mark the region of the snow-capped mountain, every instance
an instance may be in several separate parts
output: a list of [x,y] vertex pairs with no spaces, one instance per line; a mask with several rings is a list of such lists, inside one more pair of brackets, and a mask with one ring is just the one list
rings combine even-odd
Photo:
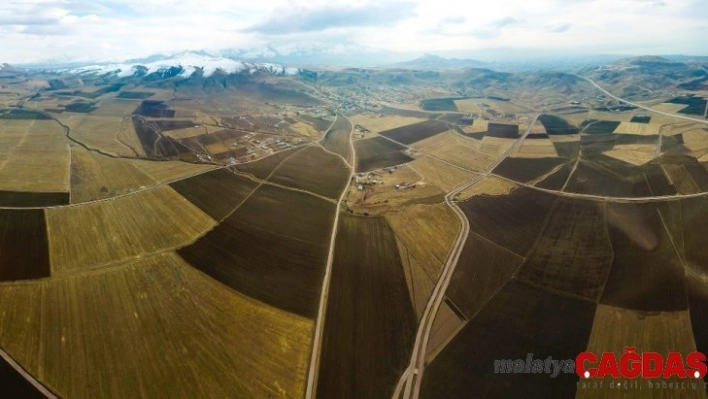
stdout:
[[136,59],[131,62],[99,64],[89,65],[67,69],[63,71],[75,74],[97,75],[112,74],[118,77],[145,76],[153,74],[160,74],[164,76],[178,76],[186,78],[191,77],[196,73],[204,77],[209,77],[218,71],[228,74],[261,72],[273,75],[297,75],[300,69],[287,67],[272,63],[261,63],[240,61],[218,56],[211,56],[194,52],[185,52],[171,56],[152,56],[150,62],[136,62]]

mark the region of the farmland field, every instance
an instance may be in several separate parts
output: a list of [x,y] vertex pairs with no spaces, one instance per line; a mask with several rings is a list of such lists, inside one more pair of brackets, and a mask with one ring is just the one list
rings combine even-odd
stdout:
[[0,386],[2,386],[4,394],[14,398],[44,399],[45,395],[41,394],[38,390],[17,371],[4,359],[0,356]]
[[88,151],[78,146],[72,146],[71,181],[71,203],[79,203],[108,198],[117,196],[155,185],[154,181],[139,170],[128,159],[114,158]]
[[215,223],[211,218],[169,187],[165,186],[128,196],[91,204],[47,210],[47,219],[52,269],[55,274],[92,269],[129,260],[160,251],[177,248],[186,245],[213,227]]
[[493,172],[498,175],[520,182],[525,183],[529,182],[545,175],[568,161],[562,158],[511,158],[507,157],[495,168]]
[[[686,289],[684,279],[684,268],[655,205],[650,204],[609,204],[607,210],[607,219],[609,234],[614,254],[611,271],[601,299],[601,303],[613,306],[644,311],[668,311],[685,310],[688,305],[686,301]],[[628,285],[634,289],[627,289]]]
[[521,256],[525,256],[532,247],[543,228],[546,217],[551,210],[556,199],[554,195],[523,187],[520,187],[503,196],[490,196],[482,195],[473,197],[458,204],[469,220],[472,232],[476,233],[504,247]]
[[0,209],[0,216],[0,265],[0,282],[5,281],[25,280],[49,277],[50,274],[48,244],[44,210],[14,210]]
[[424,177],[428,183],[435,185],[445,192],[449,192],[465,183],[473,178],[475,174],[471,172],[454,167],[434,158],[424,155],[418,157],[408,165]]
[[275,183],[312,192],[334,199],[338,198],[348,182],[350,172],[346,165],[341,158],[327,152],[319,147],[310,146],[283,161],[268,180]]
[[446,98],[435,98],[422,100],[420,104],[422,109],[429,111],[451,111],[458,112],[457,101],[462,101],[467,98],[461,97],[448,97]]
[[409,125],[421,122],[426,120],[426,118],[395,116],[383,116],[367,114],[359,114],[354,116],[350,117],[351,123],[360,125],[369,130],[376,133],[397,128],[403,126]]
[[135,132],[133,124],[130,117],[114,116],[98,116],[79,114],[62,114],[57,116],[58,120],[69,128],[71,137],[92,149],[97,149],[112,155],[131,157],[144,156],[145,153]]
[[565,163],[560,169],[541,180],[534,186],[536,186],[541,188],[559,191],[562,189],[571,173],[573,169],[573,164],[569,163]]
[[11,191],[45,193],[69,192],[69,184],[70,149],[62,128],[53,121],[36,121],[19,121],[4,122],[0,124],[3,137],[0,141],[3,147],[0,151],[0,191]]
[[190,267],[174,253],[165,253],[99,272],[51,278],[34,283],[0,285],[0,331],[0,345],[31,373],[61,397],[198,397],[207,395],[250,397],[303,396],[313,323],[308,320],[270,307],[234,292]]
[[605,205],[599,202],[576,200],[561,197],[557,201],[547,223],[534,247],[527,256],[518,274],[518,278],[529,281],[535,285],[553,291],[588,298],[596,302],[607,280],[613,258],[613,252],[605,226]]
[[382,137],[376,137],[371,139],[359,140],[354,143],[357,159],[356,166],[358,171],[369,171],[401,164],[411,161],[411,157],[403,153],[404,147],[398,144],[392,142]]
[[193,244],[177,251],[188,263],[226,285],[243,294],[272,306],[310,318],[316,315],[322,279],[329,246],[329,236],[334,217],[335,205],[317,197],[272,186],[263,185],[229,217],[214,229]]
[[507,195],[518,186],[512,182],[502,179],[493,175],[490,175],[483,178],[479,181],[463,191],[458,195],[458,199],[463,200],[479,195],[492,196],[502,196]]
[[237,165],[236,168],[241,171],[251,174],[257,178],[264,180],[268,178],[278,167],[284,160],[302,150],[303,149],[291,149],[282,151],[258,160]]
[[500,154],[498,154],[490,148],[484,148],[483,142],[476,141],[450,132],[446,132],[421,141],[414,144],[413,147],[423,153],[437,157],[458,166],[475,171],[482,171],[488,168]]
[[203,164],[197,164],[179,161],[159,161],[137,160],[132,160],[131,163],[144,174],[152,179],[155,183],[162,184],[176,181],[206,172],[215,168],[215,165]]
[[576,390],[577,376],[573,374],[560,374],[551,384],[547,374],[493,374],[494,359],[524,359],[527,353],[533,353],[534,358],[541,359],[551,356],[555,359],[573,359],[586,348],[594,318],[595,304],[580,300],[562,297],[512,279],[464,327],[455,337],[426,368],[422,385],[421,398],[453,398],[464,397],[473,389],[476,397],[503,397],[513,392],[524,397],[542,398],[547,397],[574,397]]
[[408,296],[405,279],[393,232],[384,218],[365,218],[345,215],[340,218],[340,223],[335,250],[325,323],[317,391],[318,398],[391,398],[395,386],[409,359],[415,332],[416,319]]
[[448,130],[447,126],[442,122],[435,120],[429,120],[410,125],[404,126],[381,132],[380,134],[397,142],[407,145],[426,139]]
[[538,119],[543,125],[548,135],[562,135],[575,134],[579,132],[578,128],[572,125],[562,118],[554,115],[542,114]]
[[224,169],[218,169],[170,184],[171,187],[215,220],[220,221],[231,213],[249,194],[255,190],[258,184],[249,179],[236,175]]
[[349,139],[352,129],[351,123],[344,116],[338,115],[336,121],[330,130],[320,143],[328,150],[336,153],[342,156],[347,162],[351,162],[351,152],[349,143]]

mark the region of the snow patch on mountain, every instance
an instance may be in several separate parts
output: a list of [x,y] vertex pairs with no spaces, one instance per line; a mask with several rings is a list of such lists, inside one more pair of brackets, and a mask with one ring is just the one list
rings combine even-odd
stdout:
[[67,70],[67,72],[77,74],[90,74],[94,75],[113,74],[119,77],[128,77],[133,76],[141,70],[145,70],[145,74],[164,73],[174,68],[182,69],[178,76],[186,78],[192,76],[195,72],[201,71],[203,77],[209,77],[218,71],[229,74],[240,73],[246,71],[250,73],[261,72],[276,75],[295,75],[299,73],[299,69],[286,67],[277,64],[267,63],[250,63],[222,57],[213,57],[197,54],[184,53],[179,55],[160,60],[142,64],[117,64],[91,65]]

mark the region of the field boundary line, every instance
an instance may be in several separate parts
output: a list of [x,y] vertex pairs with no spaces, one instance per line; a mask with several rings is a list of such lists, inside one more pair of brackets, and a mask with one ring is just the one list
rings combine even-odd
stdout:
[[31,384],[35,388],[43,395],[50,399],[58,399],[58,397],[54,394],[34,377],[30,374],[18,363],[4,350],[0,347],[0,355],[8,364]]
[[353,143],[353,138],[354,126],[348,118],[351,128],[349,136],[349,142],[352,159],[351,170],[345,187],[336,205],[335,212],[335,216],[330,241],[330,246],[322,286],[318,313],[315,323],[315,329],[313,338],[313,342],[305,394],[305,399],[312,399],[316,397],[319,370],[321,354],[320,348],[326,320],[326,314],[335,248],[339,222],[341,204],[348,193],[351,182],[355,175],[356,155]]

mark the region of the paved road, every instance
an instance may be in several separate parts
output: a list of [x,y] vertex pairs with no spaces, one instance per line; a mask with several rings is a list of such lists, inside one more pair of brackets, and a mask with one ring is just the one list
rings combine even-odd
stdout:
[[352,129],[349,136],[349,142],[352,160],[351,171],[346,186],[341,194],[337,203],[337,207],[331,235],[329,251],[321,293],[320,304],[316,321],[306,389],[305,399],[311,399],[316,397],[316,393],[319,370],[319,365],[321,354],[321,343],[324,331],[326,313],[333,261],[333,257],[335,249],[339,218],[341,213],[339,207],[344,199],[349,190],[351,181],[355,174],[356,155],[353,143],[353,137],[354,125],[350,122]]
[[403,398],[415,398],[419,396],[424,371],[428,340],[436,316],[466,241],[469,234],[469,224],[468,220],[462,211],[453,200],[455,196],[490,175],[494,169],[519,147],[530,133],[539,115],[536,115],[526,131],[511,147],[481,174],[446,195],[445,202],[455,213],[460,221],[462,228],[456,239],[451,252],[423,313],[416,336],[410,363],[399,383],[394,394],[394,399],[398,399],[403,388]]

